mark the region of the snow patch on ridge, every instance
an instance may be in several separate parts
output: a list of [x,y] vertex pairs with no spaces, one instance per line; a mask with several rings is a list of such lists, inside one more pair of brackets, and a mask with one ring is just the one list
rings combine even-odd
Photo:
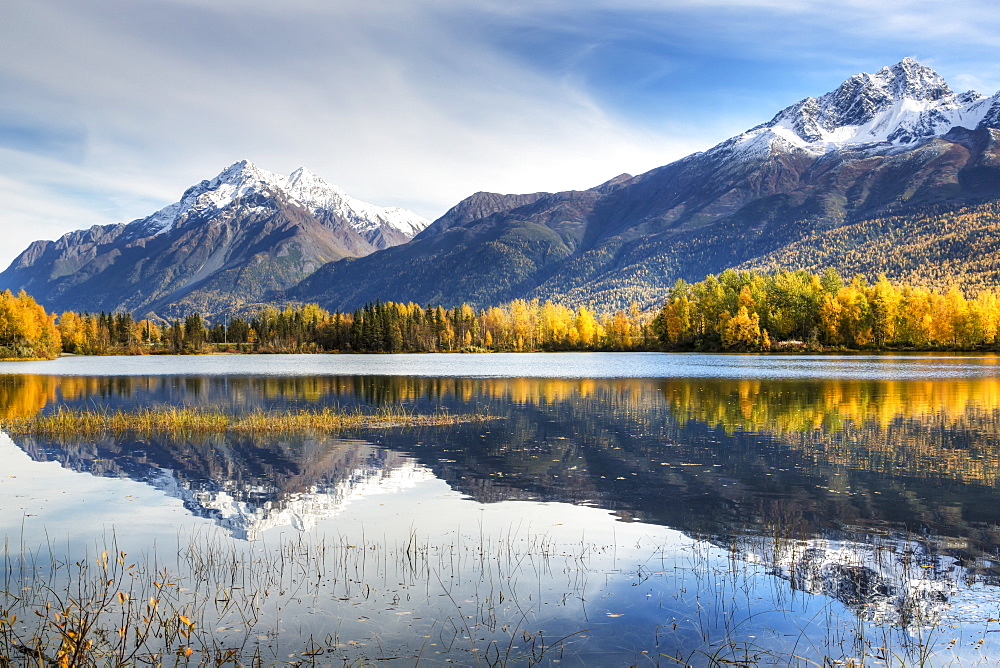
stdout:
[[315,215],[332,214],[345,219],[351,227],[360,232],[370,231],[382,227],[392,228],[411,238],[429,225],[430,221],[410,211],[396,207],[381,207],[353,198],[340,188],[329,184],[307,169],[299,168],[288,176],[273,173],[262,169],[246,159],[229,166],[213,179],[204,181],[188,189],[178,201],[145,218],[131,222],[143,236],[164,234],[175,228],[184,216],[221,210],[239,199],[252,195],[282,193],[288,198],[301,204]]
[[286,191],[299,201],[311,208],[314,214],[325,212],[336,214],[348,220],[353,228],[360,231],[372,230],[379,227],[388,226],[412,237],[428,226],[430,221],[402,208],[377,206],[352,197],[338,186],[328,184],[312,172],[301,166],[288,177]]

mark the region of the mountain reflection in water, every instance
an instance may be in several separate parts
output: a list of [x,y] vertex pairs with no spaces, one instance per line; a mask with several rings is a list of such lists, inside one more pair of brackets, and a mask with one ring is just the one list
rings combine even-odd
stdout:
[[252,538],[277,525],[308,531],[319,518],[332,516],[358,495],[389,492],[436,478],[481,503],[511,500],[560,501],[608,508],[622,520],[662,524],[725,547],[744,560],[762,564],[800,590],[834,597],[867,619],[941,616],[956,588],[971,581],[987,586],[1000,585],[1000,492],[1000,380],[985,378],[882,382],[679,379],[564,380],[338,376],[260,377],[114,377],[0,376],[0,416],[21,417],[58,406],[124,408],[149,404],[215,406],[229,410],[278,409],[288,406],[405,407],[420,412],[488,413],[498,419],[445,427],[377,430],[287,438],[219,436],[75,441],[18,437],[14,441],[34,459],[101,476],[134,478],[181,499],[192,513],[212,519],[239,538]]

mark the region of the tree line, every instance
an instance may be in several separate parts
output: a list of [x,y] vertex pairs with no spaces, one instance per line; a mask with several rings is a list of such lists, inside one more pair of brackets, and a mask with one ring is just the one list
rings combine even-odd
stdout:
[[515,300],[506,305],[477,310],[466,304],[450,309],[439,306],[421,306],[413,303],[375,302],[349,313],[327,311],[314,304],[262,309],[254,316],[210,321],[198,314],[164,323],[147,320],[135,321],[129,313],[87,313],[63,312],[55,325],[65,353],[80,354],[194,353],[215,351],[250,352],[473,352],[554,350],[626,350],[653,349],[658,343],[647,316],[637,308],[599,316],[586,307],[571,308],[549,302]]
[[1000,343],[1000,292],[986,289],[971,299],[956,287],[943,291],[891,282],[883,276],[872,282],[859,275],[847,281],[831,269],[820,275],[801,270],[768,273],[728,270],[695,283],[677,280],[657,313],[643,313],[637,306],[602,315],[585,306],[574,307],[538,300],[516,300],[501,306],[477,309],[465,304],[452,308],[376,301],[352,312],[329,312],[314,304],[262,309],[253,316],[209,320],[197,313],[170,321],[134,320],[129,312],[49,314],[26,293],[0,293],[0,356],[8,358],[51,358],[62,352],[77,354],[193,353],[217,351],[248,352],[457,352],[595,350],[706,350],[745,351],[851,349],[995,349]]

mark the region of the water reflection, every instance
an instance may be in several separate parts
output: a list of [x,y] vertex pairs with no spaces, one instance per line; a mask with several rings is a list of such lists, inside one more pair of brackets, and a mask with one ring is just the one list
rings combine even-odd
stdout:
[[210,518],[239,538],[253,538],[270,528],[287,525],[306,532],[320,519],[336,515],[357,495],[391,492],[436,478],[484,504],[512,500],[559,501],[611,509],[621,520],[660,523],[724,547],[744,561],[761,564],[797,590],[834,597],[867,621],[941,620],[961,587],[1000,585],[1000,493],[1000,379],[979,377],[928,381],[640,379],[534,379],[331,376],[122,377],[0,376],[3,417],[25,416],[60,404],[111,408],[153,404],[217,405],[234,410],[306,405],[374,406],[403,405],[418,411],[443,409],[459,413],[485,412],[499,418],[490,422],[421,429],[378,430],[284,439],[231,437],[63,442],[18,437],[17,444],[34,459],[97,475],[138,479],[183,500],[193,514]]
[[97,440],[44,441],[31,437],[18,437],[17,444],[36,461],[56,461],[66,468],[103,477],[126,477],[146,483],[181,501],[193,515],[210,519],[240,540],[253,540],[272,527],[288,527],[308,532],[323,518],[335,516],[353,499],[374,494],[393,493],[432,478],[432,473],[413,459],[362,440],[327,437],[295,438],[272,442],[222,436],[195,438],[156,438],[128,441],[110,437]]
[[766,565],[771,573],[789,582],[794,589],[812,594],[821,594],[838,600],[863,620],[880,624],[897,624],[904,627],[939,625],[952,611],[952,599],[969,586],[970,572],[949,554],[947,541],[939,538],[918,539],[896,535],[876,535],[842,532],[839,537],[801,540],[776,540],[770,537],[745,537],[733,541],[731,547],[742,560]]
[[655,408],[665,400],[674,415],[728,431],[778,433],[815,430],[836,431],[847,422],[876,422],[884,427],[899,419],[924,419],[935,414],[952,419],[975,418],[1000,410],[1000,377],[978,377],[919,380],[873,381],[831,378],[807,381],[780,379],[658,379],[494,378],[330,375],[316,376],[223,376],[205,375],[115,376],[15,375],[0,375],[0,410],[7,416],[29,415],[54,403],[125,404],[130,399],[184,403],[222,402],[251,405],[361,401],[374,404],[442,400],[464,403],[486,400],[498,400],[521,405],[540,405],[599,398],[634,404],[637,409]]
[[44,409],[46,405],[53,403],[57,399],[56,388],[60,382],[58,378],[43,376],[0,376],[0,420],[32,417]]

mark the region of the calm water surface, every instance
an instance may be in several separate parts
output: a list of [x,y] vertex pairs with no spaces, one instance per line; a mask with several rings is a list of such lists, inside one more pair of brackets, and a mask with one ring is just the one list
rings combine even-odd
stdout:
[[350,431],[295,438],[213,436],[140,439],[0,439],[0,532],[7,538],[7,592],[25,582],[10,577],[97,555],[109,544],[141,566],[151,561],[190,581],[180,599],[221,645],[272,662],[428,664],[710,665],[715,658],[764,665],[799,665],[854,658],[869,664],[994,665],[998,648],[1000,567],[1000,369],[995,356],[774,356],[627,354],[260,356],[67,358],[41,363],[0,363],[0,418],[28,416],[58,407],[125,408],[152,405],[216,406],[235,411],[311,406],[489,415],[491,419],[444,427]]
[[0,374],[36,374],[96,376],[203,375],[241,376],[246,375],[291,376],[329,375],[382,376],[573,378],[800,378],[804,379],[843,378],[894,380],[906,379],[992,377],[1000,371],[1000,357],[993,355],[942,354],[938,355],[875,355],[771,356],[735,354],[669,353],[495,353],[489,354],[297,355],[258,355],[95,357],[67,357],[54,361],[30,362],[0,362]]

